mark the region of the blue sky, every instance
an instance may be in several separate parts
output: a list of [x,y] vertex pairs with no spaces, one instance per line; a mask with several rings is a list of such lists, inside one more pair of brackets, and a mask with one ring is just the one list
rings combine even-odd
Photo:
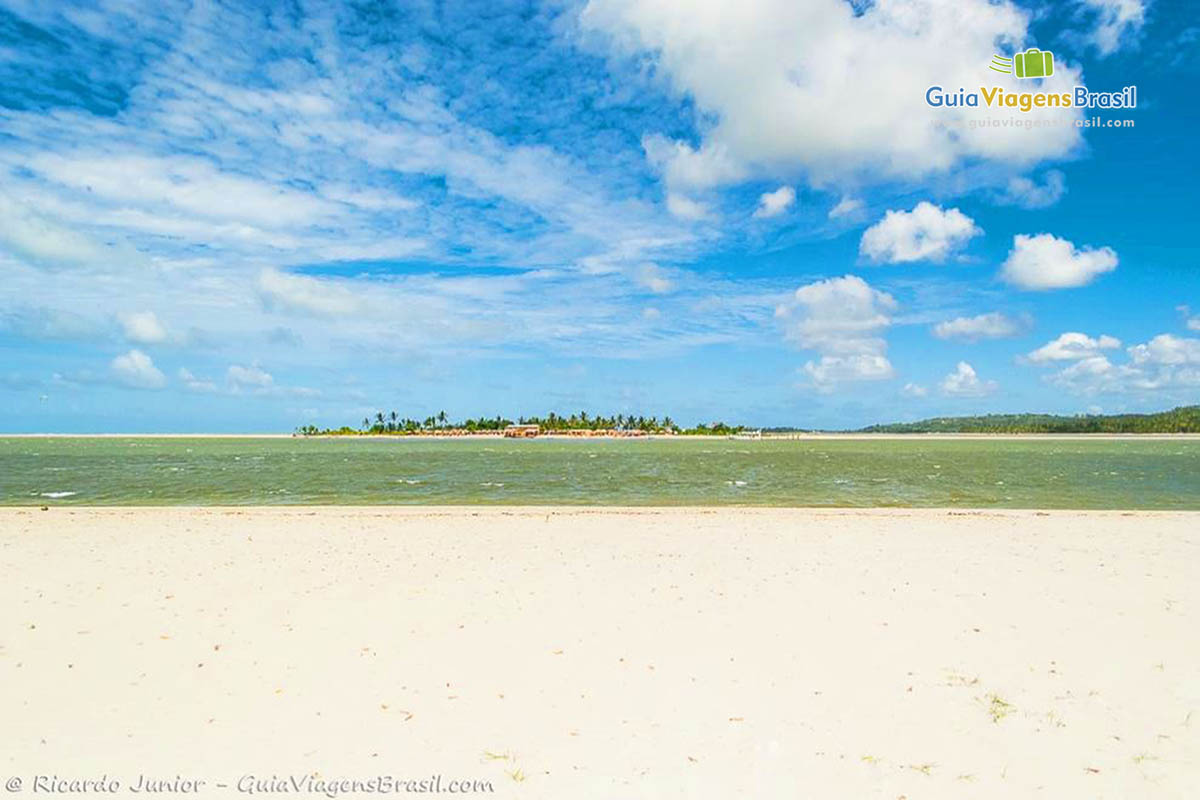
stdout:
[[[989,411],[1115,412],[1162,409],[1200,399],[1200,274],[1195,243],[1197,16],[1189,3],[1154,0],[1072,0],[1055,4],[950,0],[695,2],[660,0],[521,3],[0,1],[0,394],[6,431],[287,431],[300,424],[351,425],[377,410],[458,416],[576,411],[671,414],[678,420],[831,427]],[[1007,91],[1115,91],[1137,85],[1137,109],[931,109],[923,98],[930,84],[949,89],[1001,86]],[[989,72],[989,59],[1035,46],[1055,52],[1055,74],[1043,82]],[[1133,121],[1133,127],[1077,127],[1084,118]],[[979,125],[1036,118],[1038,128]]]

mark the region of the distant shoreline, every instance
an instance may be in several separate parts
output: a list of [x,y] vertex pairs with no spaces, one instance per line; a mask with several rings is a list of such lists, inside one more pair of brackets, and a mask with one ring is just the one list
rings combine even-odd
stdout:
[[525,439],[507,438],[498,433],[482,433],[451,435],[417,434],[302,435],[287,433],[0,433],[0,439],[225,439],[236,440],[281,439],[311,440],[318,439],[403,441],[407,440],[436,441],[486,440],[523,441],[551,440],[558,441],[697,441],[701,442],[736,441],[746,443],[760,441],[787,441],[956,440],[1172,440],[1191,441],[1200,440],[1200,433],[902,433],[822,432],[818,433],[793,433],[765,434],[760,438],[720,435],[664,435],[650,434],[646,436],[543,434]]

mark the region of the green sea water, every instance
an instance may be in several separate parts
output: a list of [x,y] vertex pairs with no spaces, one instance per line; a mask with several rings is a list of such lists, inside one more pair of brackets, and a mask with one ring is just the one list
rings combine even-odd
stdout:
[[1200,509],[1200,440],[953,440],[909,439],[792,441],[684,440],[539,440],[68,438],[0,438],[0,505],[476,504],[699,505],[1132,509]]

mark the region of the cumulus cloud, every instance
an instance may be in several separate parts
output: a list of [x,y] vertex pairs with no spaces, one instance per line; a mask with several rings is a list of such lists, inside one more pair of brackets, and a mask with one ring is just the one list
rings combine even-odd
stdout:
[[154,344],[166,341],[169,333],[153,311],[143,311],[141,312],[123,312],[118,314],[118,319],[122,327],[125,338],[133,342],[141,344]]
[[918,398],[927,396],[928,392],[927,388],[921,385],[910,382],[904,385],[901,390],[901,394],[910,397]]
[[894,369],[886,356],[887,342],[881,335],[890,325],[897,303],[891,295],[874,289],[859,277],[848,275],[815,282],[799,288],[790,299],[776,308],[776,317],[784,325],[785,339],[804,349],[817,351],[820,358],[805,364],[804,369],[814,385],[821,391],[831,391],[840,384],[857,381],[886,379],[894,376]]
[[1157,392],[1175,390],[1191,391],[1200,386],[1200,339],[1161,334],[1146,342],[1129,347],[1127,351],[1129,358],[1126,363],[1115,363],[1107,356],[1100,353],[1100,349],[1116,349],[1120,343],[1112,337],[1091,338],[1077,334],[1066,334],[1028,357],[1028,361],[1040,364],[1073,362],[1046,377],[1050,383],[1077,394],[1090,395],[1101,393]]
[[[980,59],[995,51],[998,40],[1017,47],[1026,41],[1029,14],[1012,2],[979,0],[883,0],[859,5],[838,0],[773,0],[736,4],[698,4],[689,0],[590,0],[579,17],[585,31],[597,33],[612,52],[641,66],[649,59],[674,90],[691,98],[702,115],[713,120],[697,149],[683,142],[656,145],[652,160],[666,163],[667,183],[684,179],[711,186],[753,176],[803,174],[816,186],[859,176],[868,180],[907,179],[947,172],[966,162],[980,160],[1026,164],[1070,153],[1082,140],[1074,126],[1046,128],[1035,138],[1018,129],[972,129],[952,124],[966,118],[968,109],[926,107],[923,94],[935,84],[953,91],[988,78],[1011,90],[1019,90],[1017,79],[987,72]],[[1064,64],[1045,84],[1048,92],[1071,91],[1080,71]],[[1071,118],[1078,112],[1040,109],[1027,116]]]
[[1085,358],[1069,365],[1047,377],[1050,383],[1074,393],[1089,395],[1104,392],[1122,392],[1127,390],[1133,383],[1141,378],[1140,372],[1126,365],[1115,365],[1105,356],[1098,355]]
[[796,192],[792,186],[782,186],[774,191],[762,194],[759,199],[759,205],[753,216],[757,218],[768,218],[777,216],[787,210],[796,200]]
[[1080,0],[1084,8],[1094,12],[1095,24],[1087,38],[1102,56],[1110,55],[1119,49],[1125,41],[1133,40],[1141,29],[1145,21],[1146,3],[1142,0]]
[[1050,170],[1045,173],[1041,185],[1031,178],[1023,176],[1016,176],[1010,179],[1002,192],[996,196],[997,201],[1006,205],[1014,205],[1029,209],[1038,209],[1053,206],[1064,196],[1067,190],[1063,173],[1057,170]]
[[1160,334],[1146,343],[1133,346],[1128,350],[1133,363],[1140,365],[1150,364],[1161,365],[1200,365],[1200,339],[1179,337],[1169,334]]
[[1025,358],[1030,363],[1039,364],[1082,359],[1099,355],[1102,350],[1119,348],[1121,344],[1120,339],[1107,335],[1101,335],[1095,338],[1079,332],[1065,332],[1055,339],[1028,354]]
[[1025,316],[1016,318],[1010,317],[1001,312],[991,312],[971,317],[960,317],[937,324],[933,329],[933,336],[942,339],[961,339],[969,341],[976,341],[982,339],[994,339],[1018,336],[1028,331],[1032,324],[1031,317]]
[[942,393],[949,396],[962,397],[980,397],[985,396],[995,391],[997,387],[997,382],[989,380],[985,381],[979,378],[974,368],[968,362],[960,361],[957,365],[955,371],[949,374],[940,382],[939,387]]
[[927,260],[938,262],[944,261],[949,255],[965,246],[970,239],[982,232],[971,219],[956,208],[947,210],[923,200],[911,211],[889,210],[883,219],[865,231],[860,242],[860,253],[875,262],[897,263]]
[[166,386],[167,378],[154,364],[151,358],[141,350],[132,349],[126,353],[115,357],[110,364],[110,371],[117,382],[130,388],[149,389],[160,389]]
[[1089,247],[1078,248],[1071,242],[1048,233],[1033,235],[1018,234],[1014,238],[1013,247],[1002,267],[1001,277],[1009,283],[1026,290],[1044,290],[1079,287],[1089,284],[1098,276],[1116,269],[1118,262],[1117,252],[1108,247],[1093,248]]
[[360,310],[362,305],[356,295],[336,283],[307,276],[291,274],[272,269],[265,269],[259,275],[258,288],[265,304],[270,308],[277,308],[322,316],[343,316],[352,314]]

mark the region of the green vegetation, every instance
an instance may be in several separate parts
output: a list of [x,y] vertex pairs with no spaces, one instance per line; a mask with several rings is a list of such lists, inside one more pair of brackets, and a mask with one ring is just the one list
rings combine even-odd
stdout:
[[1200,405],[1175,408],[1169,411],[1147,414],[1095,415],[1062,416],[1043,414],[999,414],[995,415],[933,418],[911,423],[898,423],[870,426],[860,430],[867,433],[1106,433],[1200,433]]
[[[445,411],[420,420],[380,411],[362,420],[358,427],[322,428],[311,425],[299,426],[295,432],[307,436],[460,434],[500,432],[512,424],[538,425],[541,433],[584,433],[703,435],[725,436],[746,431],[746,426],[714,422],[684,429],[668,417],[615,414],[608,416],[580,412],[566,416],[551,412],[544,416],[519,417],[516,421],[500,416],[451,421]],[[877,424],[855,431],[863,433],[975,433],[986,434],[1095,433],[1099,434],[1200,433],[1200,404],[1157,413],[1106,415],[995,414],[981,416],[939,417],[908,423]],[[780,427],[763,429],[767,434],[812,431],[805,428]]]
[[298,434],[307,436],[399,435],[499,432],[514,424],[539,426],[541,433],[600,432],[692,435],[729,435],[745,430],[744,426],[732,426],[722,422],[703,423],[691,428],[681,428],[668,416],[662,418],[619,414],[610,416],[592,415],[582,412],[565,416],[552,412],[544,416],[520,417],[515,421],[498,415],[493,418],[466,419],[460,422],[450,421],[445,411],[421,420],[401,416],[394,411],[387,413],[380,411],[372,417],[364,418],[359,427],[322,428],[312,425],[299,426],[296,430]]

